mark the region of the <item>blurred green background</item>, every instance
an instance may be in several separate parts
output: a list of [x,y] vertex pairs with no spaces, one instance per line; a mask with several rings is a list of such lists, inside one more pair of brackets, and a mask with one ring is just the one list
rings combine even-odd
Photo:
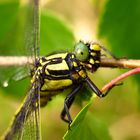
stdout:
[[[118,57],[136,58],[139,59],[140,45],[140,0],[134,0],[77,0],[73,1],[69,0],[42,0],[40,4],[41,12],[40,33],[41,31],[41,55],[45,55],[52,52],[63,51],[72,51],[74,45],[79,39],[87,41],[95,40],[100,42],[109,49]],[[90,139],[97,140],[140,140],[140,96],[139,91],[140,73],[135,76],[129,77],[123,81],[124,85],[114,88],[107,97],[103,99],[95,98],[87,113],[82,125],[71,137],[66,137],[66,139],[79,140],[86,140]],[[0,0],[0,56],[7,56],[12,55],[14,56],[29,55],[28,45],[30,46],[32,42],[30,25],[28,22],[28,18],[32,15],[31,11],[27,8],[28,0]],[[30,78],[16,82],[11,82],[7,88],[2,87],[2,85],[5,80],[22,68],[12,67],[0,67],[0,82],[1,86],[0,91],[0,135],[2,135],[8,126],[16,110],[24,98],[29,87]],[[60,118],[60,113],[63,107],[64,96],[58,95],[54,100],[41,110],[41,123],[43,140],[49,139],[56,140],[61,140],[67,129],[67,125]],[[100,68],[95,74],[89,74],[91,78],[100,88],[105,84],[120,74],[129,70],[104,68]],[[75,104],[71,110],[73,118],[81,109],[81,107]]]

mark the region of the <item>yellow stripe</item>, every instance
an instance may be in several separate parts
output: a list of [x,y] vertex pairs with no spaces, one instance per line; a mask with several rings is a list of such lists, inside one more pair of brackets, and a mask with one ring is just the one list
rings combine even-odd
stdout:
[[94,52],[89,53],[93,56],[94,56],[98,55]]
[[77,67],[78,66],[76,62],[73,62],[74,67]]
[[81,77],[85,78],[86,76],[86,72],[85,74],[84,70],[81,70],[78,72]]
[[56,80],[51,80],[45,79],[45,82],[41,89],[42,90],[57,90],[65,88],[63,87],[67,87],[71,85],[72,85],[72,80],[68,79]]
[[100,63],[100,61],[96,60],[95,63]]
[[69,68],[65,60],[63,60],[62,63],[55,64],[47,65],[47,69],[53,70],[57,70],[55,71],[60,70],[69,70]]
[[101,50],[100,45],[96,44],[94,44],[90,46],[90,49],[96,51],[100,51]]
[[62,59],[66,57],[68,53],[59,53],[57,54],[51,55],[46,57],[47,61],[49,59],[58,58],[56,57],[61,57]]
[[92,68],[92,65],[91,64],[87,64],[85,65],[89,68]]
[[94,64],[94,61],[91,57],[89,61],[91,64]]

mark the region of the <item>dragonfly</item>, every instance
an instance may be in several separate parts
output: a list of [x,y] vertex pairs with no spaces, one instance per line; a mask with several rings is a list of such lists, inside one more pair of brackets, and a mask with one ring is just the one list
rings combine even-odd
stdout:
[[40,56],[40,23],[39,4],[39,0],[30,0],[30,4],[33,10],[33,14],[31,27],[32,31],[33,44],[31,48],[33,63],[31,66],[30,74],[32,78],[31,81],[31,85],[29,90],[21,106],[17,111],[10,126],[4,135],[3,139],[8,140],[31,139],[37,140],[41,139],[40,116],[40,107],[46,106],[48,102],[52,99],[52,97],[60,93],[65,89],[71,87],[72,91],[68,94],[64,101],[64,107],[61,113],[61,119],[68,123],[68,127],[69,129],[72,122],[72,118],[70,114],[69,110],[76,96],[85,84],[99,97],[105,97],[109,92],[102,93],[98,88],[91,80],[88,75],[87,71],[94,72],[100,67],[101,51],[102,49],[105,50],[101,44],[94,42],[88,42],[80,41],[75,44],[74,52],[68,52],[56,53],[46,56]]

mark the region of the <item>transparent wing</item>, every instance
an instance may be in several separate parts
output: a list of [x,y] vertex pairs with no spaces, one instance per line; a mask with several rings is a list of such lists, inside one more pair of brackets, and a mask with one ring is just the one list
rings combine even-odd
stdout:
[[27,22],[27,26],[25,36],[26,44],[25,44],[27,51],[28,53],[29,51],[29,56],[35,57],[33,58],[39,57],[40,49],[40,21],[39,6],[39,0],[29,0],[28,8],[28,12],[26,12],[31,14],[28,14]]
[[34,48],[35,52],[34,50],[34,55],[35,57],[39,57],[40,53],[40,17],[39,4],[39,0],[34,0],[34,6],[35,4],[34,9],[34,33],[35,39]]
[[40,84],[39,80],[36,80],[32,85],[25,100],[23,104],[19,110],[16,114],[14,118],[11,126],[8,130],[7,133],[4,138],[6,140],[39,140],[40,138],[40,92],[39,94],[40,88]]
[[[12,8],[16,10],[15,11],[14,15],[20,15],[15,17],[14,19],[18,20],[13,22],[15,22],[15,23],[13,27],[7,34],[10,34],[11,39],[7,41],[7,40],[4,41],[4,45],[0,43],[1,48],[3,48],[4,49],[0,50],[0,55],[13,55],[18,56],[25,55],[33,58],[33,62],[35,62],[35,60],[38,56],[39,58],[40,42],[40,23],[39,4],[39,0],[27,0],[21,7],[20,2],[18,3],[14,3],[11,5],[9,6],[8,4],[7,7],[7,9],[1,10],[0,9],[1,13],[5,13],[5,11],[7,11],[9,7],[11,8],[7,16],[5,17],[12,17],[13,13],[11,15]],[[26,66],[18,68],[13,66],[14,67],[6,67],[0,68],[0,87],[2,87],[9,84],[9,82],[12,82],[17,81],[23,79],[28,76],[30,72],[31,66],[27,65]],[[0,19],[2,19],[3,15],[4,14],[0,14]],[[0,7],[6,7],[6,6],[4,6],[0,4]],[[11,31],[11,30],[13,30],[12,34]],[[9,25],[11,25],[10,22]],[[6,20],[5,23],[6,25]],[[13,43],[8,43],[11,42]],[[18,26],[17,24],[18,22]]]

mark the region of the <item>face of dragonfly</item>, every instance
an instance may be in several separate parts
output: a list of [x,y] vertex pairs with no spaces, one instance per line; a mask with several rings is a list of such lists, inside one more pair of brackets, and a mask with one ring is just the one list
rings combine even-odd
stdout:
[[100,65],[101,49],[100,45],[97,43],[85,43],[82,41],[78,42],[75,46],[75,48],[74,52],[76,56],[76,57],[86,69],[92,72],[96,71],[97,69]]
[[[4,139],[15,139],[13,140],[19,139],[23,140],[24,139],[34,139],[32,140],[40,139],[40,94],[40,82],[38,78],[36,77],[34,81],[31,85],[29,90],[23,103],[16,113],[11,124],[6,132],[4,136]],[[37,57],[39,57],[39,33],[39,0],[29,0],[28,6],[26,7],[27,9],[27,15],[25,33],[25,41],[26,41],[24,45],[25,45],[27,50],[29,51],[28,56],[30,56],[34,59],[34,63]]]

